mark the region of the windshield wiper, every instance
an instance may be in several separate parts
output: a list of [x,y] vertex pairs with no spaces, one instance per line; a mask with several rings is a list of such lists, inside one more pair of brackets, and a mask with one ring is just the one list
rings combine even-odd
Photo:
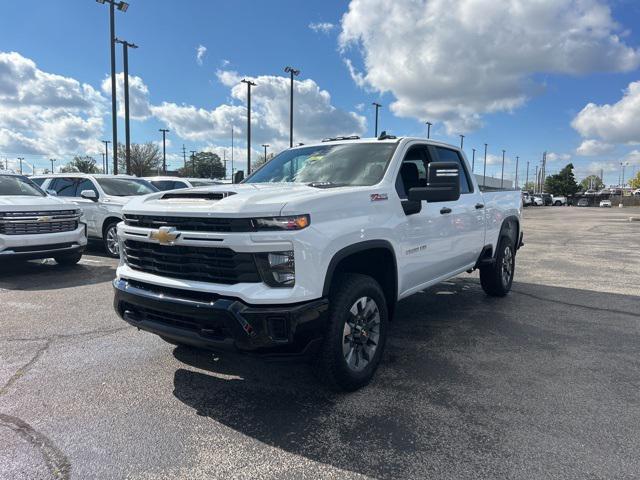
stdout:
[[327,181],[323,182],[312,182],[307,184],[307,186],[318,188],[331,188],[338,187],[347,186],[350,184],[346,183],[340,183],[334,182]]

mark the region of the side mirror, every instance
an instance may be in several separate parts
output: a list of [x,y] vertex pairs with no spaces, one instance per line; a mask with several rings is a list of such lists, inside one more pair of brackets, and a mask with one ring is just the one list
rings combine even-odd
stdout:
[[244,177],[244,171],[237,171],[234,175],[233,179],[233,183],[239,183],[243,181]]
[[57,196],[57,192],[56,191],[51,189],[47,189],[46,192],[48,195],[53,196]]
[[409,189],[408,195],[408,199],[412,201],[422,201],[433,202],[454,201],[459,199],[460,195],[459,166],[457,162],[432,162],[428,164],[427,173],[427,183],[425,187],[416,187]]
[[82,190],[80,196],[85,199],[89,200],[96,201],[98,197],[95,191],[91,190]]

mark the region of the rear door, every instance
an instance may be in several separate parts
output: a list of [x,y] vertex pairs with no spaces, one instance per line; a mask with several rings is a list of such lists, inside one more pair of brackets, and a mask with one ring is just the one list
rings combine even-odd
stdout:
[[[88,235],[95,237],[101,237],[100,229],[102,224],[100,220],[104,214],[100,212],[105,208],[102,205],[102,201],[98,190],[91,179],[87,178],[78,178],[77,181],[76,194],[74,200],[82,209],[87,223]],[[95,201],[90,199],[81,198],[81,192],[85,190],[90,190],[95,192],[97,197]]]
[[429,149],[438,161],[458,163],[460,177],[460,196],[458,200],[453,202],[437,202],[442,208],[451,212],[445,214],[448,223],[447,228],[451,236],[451,253],[448,258],[450,262],[446,268],[451,273],[476,262],[484,245],[485,227],[485,213],[482,194],[474,185],[465,163],[459,152],[453,149],[440,146],[433,146]]

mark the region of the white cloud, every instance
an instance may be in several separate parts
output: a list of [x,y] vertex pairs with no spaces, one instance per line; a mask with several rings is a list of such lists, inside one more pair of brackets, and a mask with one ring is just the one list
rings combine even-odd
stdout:
[[581,143],[576,150],[576,154],[584,156],[596,156],[601,155],[612,152],[615,148],[615,145],[603,142],[593,139],[585,140]]
[[[140,77],[129,75],[129,100],[130,118],[136,120],[146,120],[151,114],[149,107],[149,90],[147,86]],[[124,118],[124,73],[121,72],[116,74],[116,85],[118,112],[119,117]],[[111,94],[111,77],[109,76],[102,81],[101,89],[109,98]]]
[[[160,105],[150,107],[153,114],[181,137],[188,140],[210,142],[220,140],[228,141],[233,124],[239,142],[246,136],[246,85],[238,82],[242,77],[235,72],[218,71],[217,76],[224,85],[231,87],[230,95],[234,104],[223,104],[211,110],[200,108],[190,105],[180,105],[164,102]],[[363,116],[336,108],[331,103],[330,93],[322,89],[311,79],[295,80],[294,121],[294,141],[306,143],[330,136],[356,134],[362,134],[366,129],[366,121]],[[289,129],[289,97],[290,79],[286,77],[265,75],[251,78],[256,84],[252,89],[252,139],[255,144],[270,143],[276,149],[288,145]]]
[[207,50],[206,46],[200,45],[196,48],[196,61],[201,67],[203,64],[204,58],[206,54]]
[[629,84],[622,98],[615,104],[597,105],[593,103],[587,104],[572,121],[572,125],[584,138],[597,138],[609,143],[618,143],[635,144],[640,143],[640,99],[640,80]]
[[571,159],[571,155],[566,153],[562,154],[557,153],[553,152],[548,152],[546,157],[548,162],[564,161],[565,162],[570,160]]
[[98,152],[103,124],[102,117],[106,111],[106,101],[99,91],[87,84],[83,84],[72,78],[45,72],[37,68],[35,62],[15,52],[0,52],[0,150],[9,153],[58,155],[69,153]]
[[[481,126],[481,115],[501,111],[511,111],[523,105],[540,86],[534,83],[534,73],[551,73],[577,75],[602,71],[631,71],[640,65],[640,52],[626,45],[621,38],[621,30],[612,17],[609,7],[601,0],[540,0],[535,2],[482,0],[400,0],[390,3],[385,0],[352,0],[341,22],[340,46],[350,73],[358,85],[368,86],[379,92],[391,92],[396,98],[390,109],[399,116],[444,122],[449,133],[461,133]],[[363,55],[364,66],[363,72],[356,71],[349,57],[353,52],[352,46]]]
[[335,27],[336,26],[332,23],[328,22],[319,22],[315,23],[311,23],[307,26],[316,33],[321,33],[326,34],[330,33]]

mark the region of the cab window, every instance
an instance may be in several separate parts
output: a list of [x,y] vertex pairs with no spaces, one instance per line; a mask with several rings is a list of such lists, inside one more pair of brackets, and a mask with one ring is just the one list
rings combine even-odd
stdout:
[[448,162],[454,162],[458,164],[459,168],[460,189],[460,193],[463,194],[469,193],[473,191],[472,181],[470,182],[463,162],[458,152],[457,151],[442,147],[435,147],[437,152],[439,161]]

